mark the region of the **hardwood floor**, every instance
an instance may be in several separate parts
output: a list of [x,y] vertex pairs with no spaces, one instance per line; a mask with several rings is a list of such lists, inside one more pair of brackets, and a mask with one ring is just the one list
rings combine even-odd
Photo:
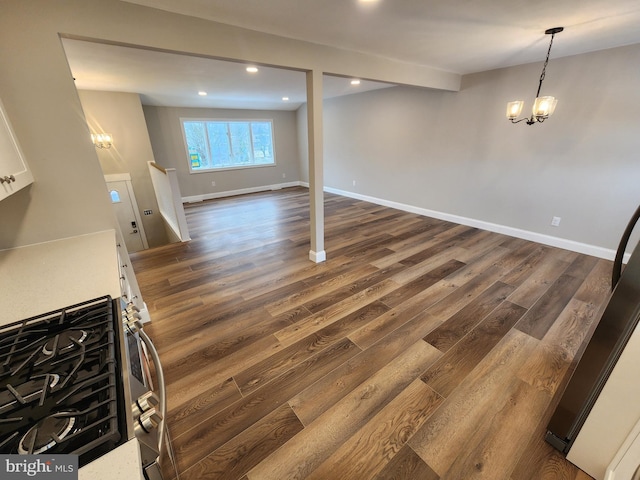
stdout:
[[542,440],[560,392],[608,298],[611,262],[335,195],[325,194],[326,262],[317,265],[309,261],[309,209],[307,189],[296,188],[205,202],[185,207],[193,241],[132,254],[133,265],[153,321],[148,330],[160,352],[168,385],[168,418],[181,479],[287,480],[292,479],[401,479],[582,480],[590,478]]

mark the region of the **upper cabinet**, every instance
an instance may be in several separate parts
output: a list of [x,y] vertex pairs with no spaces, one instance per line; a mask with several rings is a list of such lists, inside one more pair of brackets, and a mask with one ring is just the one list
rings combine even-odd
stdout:
[[33,182],[33,176],[29,169],[12,129],[8,118],[1,102],[0,103],[0,200],[1,200],[25,187]]

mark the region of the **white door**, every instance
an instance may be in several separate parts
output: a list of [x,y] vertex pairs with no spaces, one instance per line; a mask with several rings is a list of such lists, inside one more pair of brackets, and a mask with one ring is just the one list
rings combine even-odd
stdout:
[[141,223],[139,218],[137,206],[132,191],[129,187],[130,182],[124,181],[107,181],[107,185],[112,204],[128,251],[130,253],[142,250],[148,248],[144,237]]

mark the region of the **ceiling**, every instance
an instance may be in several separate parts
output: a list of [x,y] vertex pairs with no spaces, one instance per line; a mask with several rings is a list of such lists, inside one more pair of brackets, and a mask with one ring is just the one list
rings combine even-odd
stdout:
[[[126,0],[129,2],[287,37],[431,67],[461,75],[544,60],[550,38],[543,33],[547,28],[562,26],[566,29],[556,36],[551,57],[555,58],[632,44],[640,43],[640,2],[633,0],[528,0],[368,0],[191,0]],[[257,74],[250,76],[244,71],[245,65],[122,47],[65,40],[65,47],[78,88],[139,92],[144,103],[162,105],[213,106],[227,108],[295,109],[305,100],[304,73],[262,67]],[[384,84],[363,81],[356,89],[350,85],[348,79],[334,77],[325,79],[325,96],[329,97],[388,86]],[[194,99],[193,88],[207,90],[208,96]],[[287,102],[282,101],[283,95],[291,99]]]

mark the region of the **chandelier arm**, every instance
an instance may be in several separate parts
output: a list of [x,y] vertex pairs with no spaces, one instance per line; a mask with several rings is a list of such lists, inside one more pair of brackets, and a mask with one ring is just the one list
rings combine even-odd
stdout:
[[527,121],[528,123],[532,119],[525,117],[518,120],[510,119],[511,122],[515,124],[523,121]]

